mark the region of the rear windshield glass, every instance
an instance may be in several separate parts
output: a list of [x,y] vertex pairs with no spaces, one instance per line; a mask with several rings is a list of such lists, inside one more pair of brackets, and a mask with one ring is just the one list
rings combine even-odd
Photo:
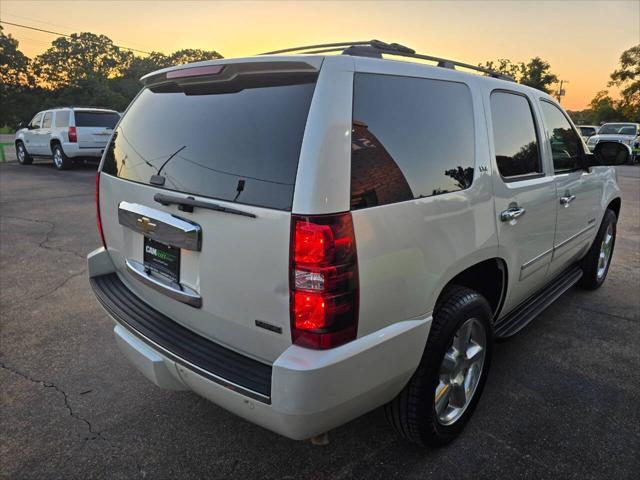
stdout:
[[600,129],[599,134],[611,134],[634,135],[636,132],[636,128],[634,125],[626,124],[604,124]]
[[117,113],[105,112],[91,112],[75,111],[74,114],[76,127],[101,127],[114,128],[120,117]]
[[235,202],[283,210],[291,210],[295,180],[303,135],[315,85],[314,83],[250,88],[231,93],[190,94],[165,88],[145,88],[132,104],[116,130],[105,156],[103,171],[132,181],[148,184],[164,183],[161,188]]

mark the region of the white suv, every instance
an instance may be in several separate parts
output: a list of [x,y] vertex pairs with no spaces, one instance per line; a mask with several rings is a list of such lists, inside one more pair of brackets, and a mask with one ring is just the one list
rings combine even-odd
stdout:
[[45,111],[37,113],[26,127],[16,131],[15,144],[17,157],[20,164],[27,165],[31,164],[34,157],[45,157],[52,158],[55,167],[60,170],[72,168],[75,161],[87,158],[100,158],[115,126],[120,118],[120,114],[112,110],[93,108],[81,108],[65,107]]
[[[382,405],[399,434],[422,445],[441,445],[457,436],[473,412],[489,372],[494,339],[513,336],[574,283],[593,290],[603,283],[610,264],[621,200],[614,169],[598,165],[564,111],[549,94],[504,79],[456,71],[455,64],[500,77],[484,69],[417,54],[405,47],[373,41],[365,45],[341,45],[341,55],[273,55],[205,62],[161,70],[143,77],[144,88],[126,111],[105,152],[98,175],[98,220],[103,246],[88,256],[90,281],[98,299],[115,322],[115,337],[123,352],[148,379],[164,389],[190,389],[246,419],[293,439],[312,438]],[[383,59],[382,54],[438,61],[439,66]],[[337,47],[312,47],[311,52]]]

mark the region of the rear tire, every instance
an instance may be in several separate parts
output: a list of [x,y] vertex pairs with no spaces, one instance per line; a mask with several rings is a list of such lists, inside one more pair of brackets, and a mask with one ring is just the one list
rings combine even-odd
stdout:
[[612,210],[608,209],[605,213],[600,227],[593,243],[586,256],[582,259],[581,264],[583,275],[578,284],[581,288],[589,290],[594,290],[600,287],[605,281],[612,259],[616,235],[617,216]]
[[20,141],[16,143],[16,154],[18,161],[21,165],[32,165],[33,159],[28,153],[23,143]]
[[61,170],[67,170],[73,167],[73,160],[66,156],[60,144],[54,144],[52,151],[53,153],[53,162],[56,169]]
[[[471,416],[481,395],[489,371],[493,344],[492,312],[487,300],[477,292],[464,287],[453,286],[446,289],[436,307],[433,321],[423,356],[418,368],[402,392],[391,402],[385,406],[385,415],[388,421],[401,436],[419,445],[436,447],[446,445],[460,434]],[[469,341],[465,340],[465,329],[470,325]],[[482,349],[478,350],[482,342],[484,338]],[[472,363],[474,358],[480,363]],[[461,391],[464,395],[461,401]]]

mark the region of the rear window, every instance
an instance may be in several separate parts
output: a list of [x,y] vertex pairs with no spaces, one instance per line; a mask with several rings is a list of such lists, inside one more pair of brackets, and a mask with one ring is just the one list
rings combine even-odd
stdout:
[[114,128],[120,117],[117,113],[111,112],[98,112],[74,111],[75,123],[75,127],[101,127]]
[[355,74],[351,164],[351,209],[358,209],[388,204],[468,189],[473,180],[474,168],[474,126],[471,96],[468,87],[461,83],[418,78],[359,73]]
[[315,81],[308,83],[249,88],[231,93],[188,94],[160,86],[145,88],[132,104],[116,130],[105,156],[103,172],[148,185],[152,176],[164,176],[164,184],[161,188],[235,202],[283,210],[291,210],[295,181],[303,135],[315,85]]
[[591,136],[595,135],[596,131],[595,128],[591,127],[578,127],[580,130],[582,136]]

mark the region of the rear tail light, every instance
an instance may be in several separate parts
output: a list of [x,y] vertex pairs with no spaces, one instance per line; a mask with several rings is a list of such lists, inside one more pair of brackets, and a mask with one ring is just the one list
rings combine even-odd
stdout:
[[99,191],[100,193],[100,171],[96,175],[95,201],[96,207],[96,211],[98,232],[99,232],[103,247],[106,249],[106,244],[103,230],[101,221],[100,206]]
[[77,143],[77,132],[76,127],[72,126],[68,128],[68,139],[70,143]]
[[325,349],[335,347],[354,339],[357,333],[359,302],[359,284],[355,238],[351,212],[333,215],[303,216],[293,215],[292,220],[290,265],[290,311],[292,339],[295,344],[314,349]]

